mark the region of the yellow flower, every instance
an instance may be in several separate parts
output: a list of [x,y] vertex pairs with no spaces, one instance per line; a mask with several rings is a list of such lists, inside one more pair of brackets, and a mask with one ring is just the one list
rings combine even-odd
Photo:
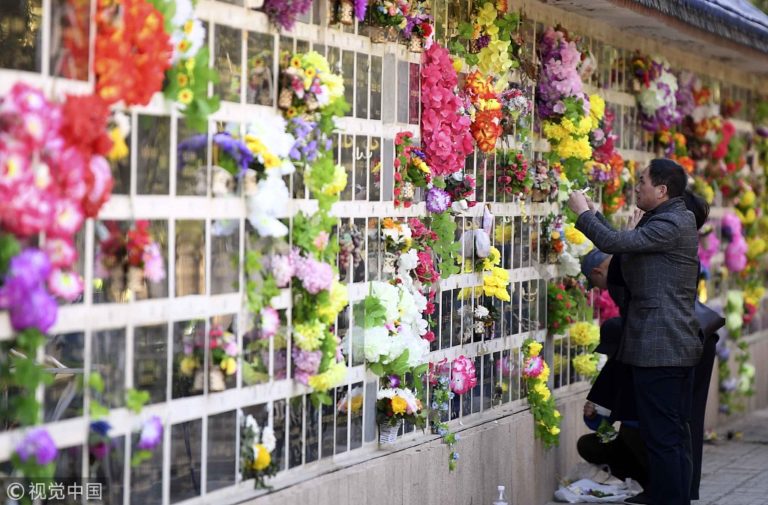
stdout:
[[541,343],[537,342],[532,342],[528,347],[528,353],[530,357],[533,357],[538,356],[542,348],[543,347]]
[[194,70],[195,66],[195,59],[193,58],[189,58],[185,60],[184,65],[188,74],[192,74]]
[[539,375],[538,379],[546,383],[549,377],[550,373],[550,369],[546,362],[543,362],[543,367],[542,371]]
[[315,51],[310,51],[301,55],[301,64],[305,69],[311,67],[321,74],[330,73],[330,68],[328,62],[326,58]]
[[110,129],[109,136],[113,143],[110,151],[107,156],[110,161],[117,161],[126,157],[129,153],[128,147],[118,127]]
[[588,117],[582,117],[579,122],[578,127],[576,133],[578,135],[587,135],[593,128],[593,124],[592,120]]
[[237,370],[237,361],[232,357],[226,357],[221,361],[220,366],[221,370],[227,375],[233,375]]
[[476,297],[480,296],[483,292],[483,287],[479,286],[472,287],[462,288],[457,296],[458,300],[465,300]]
[[290,119],[297,116],[298,113],[295,107],[289,107],[286,111],[285,116],[287,117],[286,118]]
[[177,76],[177,82],[181,87],[185,87],[187,86],[189,82],[189,78],[187,74],[183,73],[179,73]]
[[553,412],[553,416],[557,419],[559,419],[561,417],[561,413],[557,410],[554,410]]
[[394,396],[391,400],[391,404],[392,410],[394,414],[405,414],[407,410],[407,401],[399,396]]
[[331,101],[344,95],[344,82],[342,77],[338,75],[329,73],[323,76],[322,83],[327,87],[330,97]]
[[180,367],[180,371],[182,375],[187,376],[191,376],[197,367],[198,363],[193,356],[186,356],[181,360]]
[[476,23],[483,27],[495,26],[495,21],[497,17],[497,12],[495,6],[490,2],[486,2],[478,12],[476,19]]
[[596,346],[599,342],[599,330],[598,326],[589,322],[583,321],[572,324],[569,329],[570,333],[571,344],[581,346]]
[[551,426],[553,427],[549,428],[549,432],[553,435],[558,435],[560,432],[560,428],[556,426]]
[[458,73],[462,72],[463,64],[463,59],[459,57],[454,57],[452,63],[454,70]]
[[279,167],[282,163],[279,158],[270,152],[263,152],[262,155],[265,167],[268,169]]
[[254,460],[252,466],[253,469],[257,471],[261,471],[267,468],[271,463],[271,456],[269,452],[266,447],[262,444],[257,444],[253,446],[254,452]]
[[484,258],[482,265],[483,270],[490,270],[494,266],[498,266],[501,260],[501,256],[500,252],[497,248],[492,246],[489,253],[488,257]]
[[748,245],[747,256],[750,259],[755,259],[761,255],[766,252],[767,247],[768,247],[765,240],[759,237],[754,237],[747,240]]
[[291,60],[290,62],[290,66],[294,68],[301,68],[301,58],[295,55],[294,55]]
[[341,384],[346,379],[347,370],[346,365],[342,363],[332,363],[325,372],[310,377],[307,384],[315,390],[322,392]]
[[587,353],[578,355],[572,358],[573,366],[577,373],[583,376],[590,377],[596,376],[598,372],[597,365],[598,364],[596,355],[592,353]]
[[581,245],[587,240],[585,235],[577,229],[576,229],[575,225],[569,223],[565,225],[564,229],[566,240],[570,243],[576,245]]
[[186,38],[182,39],[181,39],[177,45],[177,49],[179,53],[183,53],[187,51],[191,45],[191,43]]
[[564,130],[570,134],[575,133],[576,129],[576,125],[572,122],[572,120],[566,117],[567,118],[563,118],[561,122],[561,126]]
[[311,67],[304,69],[305,77],[311,80],[315,77],[317,73],[315,69]]
[[743,208],[747,208],[753,206],[756,200],[756,195],[754,191],[750,190],[745,192],[742,196],[739,201],[739,207]]
[[191,103],[194,97],[194,95],[190,89],[186,88],[180,90],[177,97],[177,101],[185,105]]
[[605,102],[603,98],[596,94],[594,94],[589,97],[590,109],[590,115],[599,121],[604,117],[605,106]]
[[336,165],[334,172],[333,179],[330,183],[324,184],[320,191],[324,194],[331,196],[339,193],[347,186],[347,174],[344,167],[341,165]]
[[295,325],[293,329],[293,338],[294,344],[302,350],[307,351],[314,351],[320,348],[320,346],[325,336],[325,326],[319,321],[316,320],[309,323],[300,323]]
[[357,395],[353,397],[352,397],[350,401],[350,405],[349,410],[353,412],[358,412],[361,410],[363,403],[363,399],[362,395]]
[[348,303],[348,292],[347,287],[336,280],[334,280],[329,294],[328,302],[319,305],[317,309],[318,315],[322,321],[330,324],[335,321],[335,319],[338,314]]
[[547,386],[545,382],[540,381],[536,381],[535,385],[533,387],[533,391],[542,397],[542,400],[545,401],[549,399],[551,395],[551,392]]

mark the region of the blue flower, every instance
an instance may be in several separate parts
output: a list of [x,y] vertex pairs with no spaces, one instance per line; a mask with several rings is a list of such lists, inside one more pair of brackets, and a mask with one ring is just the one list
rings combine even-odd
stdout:
[[451,455],[451,458],[454,460],[458,460],[459,458],[459,453],[454,451]]
[[107,436],[110,429],[111,429],[111,425],[108,422],[101,420],[91,422],[90,427],[94,432],[102,436]]

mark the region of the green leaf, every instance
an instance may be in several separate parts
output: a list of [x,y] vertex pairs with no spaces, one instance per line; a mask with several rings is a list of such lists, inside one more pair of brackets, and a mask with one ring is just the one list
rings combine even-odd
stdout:
[[89,376],[88,381],[89,388],[99,393],[103,393],[104,389],[104,382],[102,376],[97,372],[92,372]]
[[377,362],[375,363],[369,363],[368,366],[369,370],[376,375],[382,377],[385,373],[385,371],[383,365]]
[[139,450],[133,454],[131,461],[131,466],[134,467],[139,466],[143,462],[152,459],[152,452],[147,450]]
[[474,31],[474,27],[472,23],[466,22],[461,22],[458,27],[458,36],[465,39],[470,40],[472,37]]
[[142,390],[138,390],[131,388],[126,393],[126,406],[132,411],[136,413],[140,413],[143,407],[150,399],[150,395],[148,391]]
[[407,349],[399,356],[393,361],[386,365],[386,370],[387,374],[392,374],[401,376],[408,372],[410,368],[408,364],[409,354],[409,350]]
[[105,417],[109,415],[109,408],[103,405],[95,400],[91,399],[89,406],[89,414],[91,418],[97,419]]
[[0,234],[0,275],[4,274],[7,270],[11,259],[20,253],[20,244],[11,234]]

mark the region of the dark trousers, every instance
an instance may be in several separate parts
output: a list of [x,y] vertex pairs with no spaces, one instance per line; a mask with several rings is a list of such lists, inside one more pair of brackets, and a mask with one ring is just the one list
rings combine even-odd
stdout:
[[693,367],[638,367],[632,366],[632,374],[637,412],[648,457],[650,501],[655,505],[690,505],[690,497],[692,470],[691,447],[691,438],[689,424],[691,410],[693,379]]
[[692,405],[690,426],[692,443],[692,459],[693,463],[691,485],[691,500],[698,500],[701,475],[703,448],[704,424],[709,387],[716,353],[716,345],[719,338],[716,333],[705,339],[702,357],[694,372]]
[[632,478],[645,489],[648,483],[648,476],[647,461],[644,444],[639,429],[628,426],[622,423],[619,429],[618,436],[612,441],[605,443],[601,442],[596,433],[584,434],[577,442],[577,449],[580,456],[588,462],[597,465],[608,465],[612,475],[622,480]]

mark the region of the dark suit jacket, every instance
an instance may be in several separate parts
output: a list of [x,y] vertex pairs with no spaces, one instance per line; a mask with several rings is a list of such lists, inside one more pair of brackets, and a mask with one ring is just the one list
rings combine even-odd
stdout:
[[683,199],[678,197],[665,202],[645,216],[642,224],[632,230],[620,231],[614,230],[600,217],[590,211],[580,214],[576,225],[599,249],[608,254],[622,253],[621,266],[627,289],[631,295],[626,304],[626,315],[621,346],[618,357],[623,363],[643,367],[693,367],[699,362],[702,352],[702,343],[698,337],[698,324],[694,316],[694,305],[698,267],[698,237],[694,215],[686,209]]

